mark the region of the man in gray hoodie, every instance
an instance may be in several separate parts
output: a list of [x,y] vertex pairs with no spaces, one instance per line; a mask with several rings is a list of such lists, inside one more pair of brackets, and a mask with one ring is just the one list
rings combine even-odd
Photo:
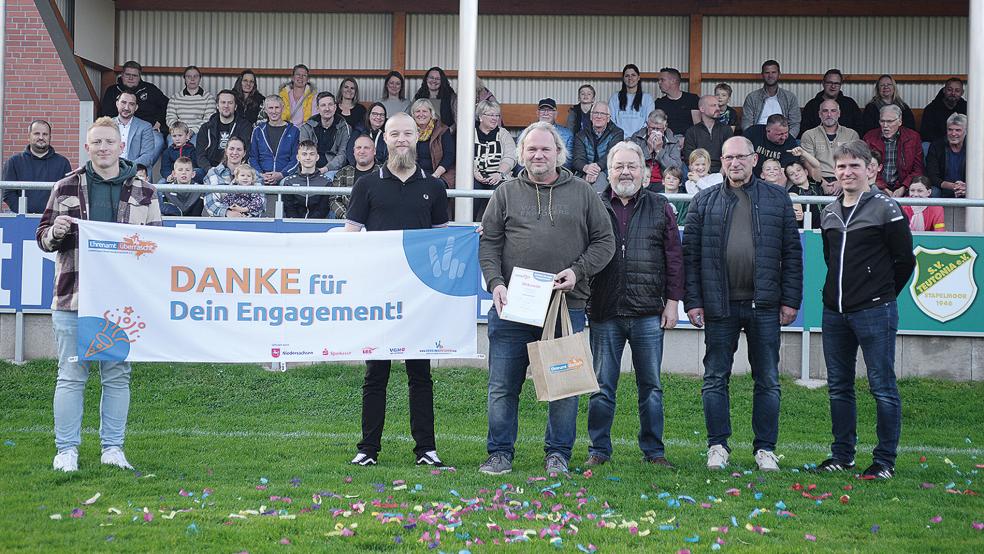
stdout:
[[[610,220],[600,198],[590,185],[563,167],[567,154],[564,142],[549,122],[536,122],[523,131],[518,141],[517,154],[524,167],[518,178],[503,183],[494,192],[482,221],[484,230],[479,249],[480,264],[494,303],[488,314],[489,351],[488,430],[488,460],[478,468],[481,473],[496,475],[510,472],[518,428],[518,403],[528,364],[527,344],[541,339],[542,328],[500,319],[499,314],[506,302],[508,282],[514,266],[556,274],[553,288],[567,291],[569,310],[575,333],[584,329],[585,305],[590,291],[588,279],[604,268],[614,255],[615,243]],[[549,402],[545,449],[545,468],[548,473],[566,473],[575,438],[578,397]]]

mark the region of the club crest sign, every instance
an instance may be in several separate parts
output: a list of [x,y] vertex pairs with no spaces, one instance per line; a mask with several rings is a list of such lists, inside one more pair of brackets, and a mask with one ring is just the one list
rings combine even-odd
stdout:
[[913,250],[916,260],[915,275],[910,286],[910,292],[913,300],[920,310],[928,316],[940,322],[947,322],[960,316],[972,305],[979,290],[974,278],[974,264],[978,255],[971,246],[960,250],[953,250],[945,248],[929,249],[918,246]]

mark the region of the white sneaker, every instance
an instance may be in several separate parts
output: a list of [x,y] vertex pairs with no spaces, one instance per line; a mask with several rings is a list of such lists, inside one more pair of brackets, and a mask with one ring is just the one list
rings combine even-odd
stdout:
[[57,471],[70,472],[78,471],[78,455],[77,450],[73,448],[69,448],[58,452],[53,461],[53,469]]
[[416,465],[429,465],[437,467],[445,467],[444,461],[443,463],[438,456],[436,451],[432,450],[433,451],[427,451],[416,460]]
[[707,468],[713,470],[722,470],[728,465],[729,453],[725,447],[721,445],[714,445],[709,448],[707,455]]
[[367,454],[368,453],[358,452],[356,456],[352,459],[350,463],[354,465],[365,466],[376,465],[377,463],[375,456]]
[[102,451],[101,462],[103,464],[119,467],[119,468],[133,470],[133,467],[127,460],[122,449],[118,447],[108,447]]
[[778,463],[779,459],[777,455],[774,454],[774,452],[761,449],[755,452],[754,457],[760,471],[767,472],[772,472],[779,471]]

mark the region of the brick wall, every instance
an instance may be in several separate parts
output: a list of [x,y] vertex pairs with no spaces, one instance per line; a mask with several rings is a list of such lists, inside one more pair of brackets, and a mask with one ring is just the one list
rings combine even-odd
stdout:
[[23,150],[27,144],[27,125],[34,119],[45,119],[53,125],[52,145],[57,152],[67,157],[74,167],[78,162],[79,100],[38,12],[33,0],[0,0],[6,3],[5,25],[4,100],[2,159],[6,160],[12,154]]

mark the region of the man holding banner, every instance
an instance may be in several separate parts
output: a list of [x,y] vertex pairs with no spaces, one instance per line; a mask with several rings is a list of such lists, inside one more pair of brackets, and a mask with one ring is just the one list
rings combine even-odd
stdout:
[[[447,226],[448,220],[446,191],[443,182],[427,174],[416,165],[417,126],[409,115],[399,112],[386,122],[384,136],[389,155],[386,165],[358,180],[353,187],[345,228],[349,232],[427,229]],[[430,370],[430,360],[423,359],[409,360],[405,360],[408,378],[411,433],[416,443],[414,449],[417,465],[445,466],[436,453],[434,426],[433,387]],[[391,366],[390,360],[367,360],[362,399],[362,439],[358,445],[358,452],[351,462],[357,466],[376,465],[385,420],[386,392]]]
[[[55,293],[52,305],[52,319],[58,354],[58,373],[54,397],[54,429],[57,454],[53,462],[53,469],[68,472],[77,471],[85,386],[89,372],[89,362],[79,360],[78,345],[79,238],[77,220],[88,220],[145,225],[161,225],[161,216],[155,186],[136,178],[136,165],[121,158],[123,146],[119,129],[110,117],[96,119],[87,132],[85,149],[92,161],[55,184],[37,229],[36,241],[43,252],[56,252]],[[102,391],[100,407],[100,438],[102,446],[101,463],[133,470],[122,450],[129,405],[131,364],[121,361],[100,363]]]
[[[556,274],[553,287],[567,292],[569,311],[575,333],[584,330],[585,306],[589,293],[588,279],[606,266],[616,250],[610,220],[601,201],[590,185],[563,167],[568,155],[563,141],[551,123],[542,121],[531,124],[519,137],[517,152],[524,168],[519,177],[501,184],[493,194],[482,221],[483,232],[479,249],[479,259],[488,288],[492,292],[494,307],[488,312],[489,362],[487,459],[478,470],[484,474],[498,475],[510,472],[518,429],[518,402],[529,362],[527,344],[540,340],[543,328],[503,319],[499,316],[507,300],[507,287],[514,267]],[[545,468],[548,473],[566,473],[575,440],[578,398],[574,396],[549,402],[545,444]]]

